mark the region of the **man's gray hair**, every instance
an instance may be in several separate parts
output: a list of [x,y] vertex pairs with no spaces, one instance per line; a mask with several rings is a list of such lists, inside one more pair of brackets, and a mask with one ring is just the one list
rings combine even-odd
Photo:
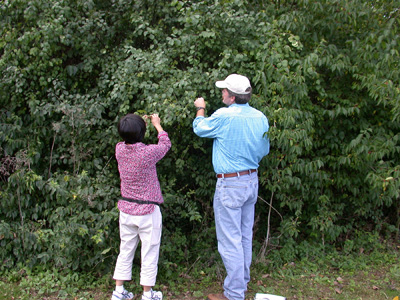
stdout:
[[235,103],[240,104],[244,104],[248,103],[251,97],[252,93],[252,88],[250,87],[249,86],[246,90],[246,92],[250,92],[247,94],[237,94],[233,92],[228,89],[227,89],[229,96],[233,97],[234,95],[235,99]]

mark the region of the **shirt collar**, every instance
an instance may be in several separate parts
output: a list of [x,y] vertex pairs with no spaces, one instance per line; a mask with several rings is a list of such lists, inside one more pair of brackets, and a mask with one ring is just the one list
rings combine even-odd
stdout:
[[234,107],[239,106],[237,107],[249,106],[249,103],[241,104],[234,103],[229,106],[227,107]]

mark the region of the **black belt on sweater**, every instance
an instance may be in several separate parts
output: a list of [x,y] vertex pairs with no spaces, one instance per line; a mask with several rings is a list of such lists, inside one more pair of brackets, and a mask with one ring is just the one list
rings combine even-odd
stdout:
[[142,200],[133,199],[124,197],[121,197],[122,200],[135,203],[142,204],[151,204],[158,205],[159,207],[160,203],[154,201]]

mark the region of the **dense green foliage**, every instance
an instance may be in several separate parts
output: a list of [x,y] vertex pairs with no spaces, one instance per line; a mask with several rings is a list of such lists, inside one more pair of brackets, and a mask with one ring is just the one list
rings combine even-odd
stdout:
[[[212,203],[215,179],[211,163],[211,141],[194,136],[191,125],[194,115],[193,100],[202,95],[208,103],[208,115],[222,105],[220,93],[213,84],[232,72],[249,76],[254,89],[251,104],[265,113],[270,121],[271,153],[261,162],[259,200],[255,230],[256,249],[275,262],[285,261],[318,245],[317,249],[333,246],[350,250],[362,247],[367,250],[369,238],[398,236],[400,224],[400,159],[399,6],[397,1],[354,1],[336,0],[258,1],[224,0],[211,1],[99,0],[5,0],[0,3],[0,160],[0,257],[3,268],[22,262],[31,266],[49,263],[61,268],[80,270],[88,268],[106,272],[113,268],[119,245],[116,202],[119,194],[119,180],[113,148],[118,140],[116,125],[118,118],[131,111],[141,114],[159,113],[172,141],[172,149],[157,167],[166,203],[163,207],[164,225],[161,263],[167,276],[176,263],[190,264],[199,257],[212,261],[215,254]],[[155,142],[155,131],[149,126],[146,142]]]

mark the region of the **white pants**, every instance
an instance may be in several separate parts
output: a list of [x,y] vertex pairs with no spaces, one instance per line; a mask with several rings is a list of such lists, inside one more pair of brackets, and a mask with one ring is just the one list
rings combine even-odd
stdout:
[[121,241],[120,248],[120,252],[116,264],[116,266],[113,278],[116,280],[121,280],[128,281],[132,279],[132,266],[134,255],[140,239],[141,243],[141,260],[140,283],[143,286],[155,286],[158,267],[159,252],[161,239],[162,221],[162,217],[159,206],[156,206],[154,212],[151,214],[140,216],[131,215],[121,212],[119,217],[120,237]]

